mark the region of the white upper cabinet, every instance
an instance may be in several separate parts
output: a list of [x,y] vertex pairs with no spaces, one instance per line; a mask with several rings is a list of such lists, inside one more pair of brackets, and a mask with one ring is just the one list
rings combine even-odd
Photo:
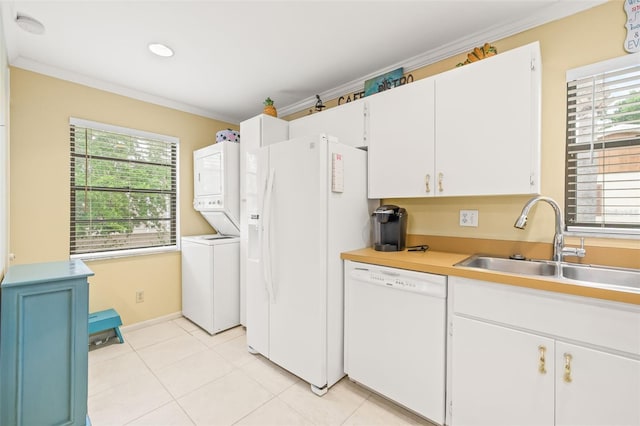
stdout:
[[436,150],[436,171],[443,188],[437,194],[449,196],[521,194],[538,193],[540,188],[540,91],[541,65],[539,44],[535,42],[438,75],[436,79],[435,128]]
[[428,78],[368,97],[369,145],[368,198],[403,197],[418,197],[433,196],[434,189],[434,79]]
[[369,198],[376,198],[526,194],[540,193],[540,90],[541,68],[539,44],[536,42],[498,55],[366,98],[369,108]]
[[261,114],[244,121],[240,123],[241,143],[241,150],[249,151],[278,142],[289,139],[289,124],[287,121],[264,114]]
[[332,136],[337,137],[339,142],[348,145],[356,147],[363,147],[367,145],[365,124],[365,103],[363,99],[359,99],[333,108],[296,119],[289,122],[289,135],[291,139],[305,136],[323,133]]

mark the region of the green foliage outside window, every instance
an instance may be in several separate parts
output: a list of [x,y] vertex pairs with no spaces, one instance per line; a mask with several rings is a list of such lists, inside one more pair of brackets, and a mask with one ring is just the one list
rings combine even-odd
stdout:
[[86,128],[71,126],[71,220],[72,224],[71,247],[72,254],[175,244],[176,176],[176,144]]

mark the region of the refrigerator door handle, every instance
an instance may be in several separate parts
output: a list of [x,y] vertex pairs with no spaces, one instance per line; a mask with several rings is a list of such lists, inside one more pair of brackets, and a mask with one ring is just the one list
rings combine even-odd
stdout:
[[272,198],[275,173],[275,169],[270,169],[266,184],[263,209],[262,224],[262,230],[263,234],[262,243],[262,258],[263,274],[269,296],[271,302],[275,302],[275,291],[273,283],[271,253],[271,218]]

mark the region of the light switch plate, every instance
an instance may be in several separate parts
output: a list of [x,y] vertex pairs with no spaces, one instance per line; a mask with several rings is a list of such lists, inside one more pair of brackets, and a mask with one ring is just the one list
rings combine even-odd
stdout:
[[460,210],[459,225],[463,227],[478,227],[478,210]]

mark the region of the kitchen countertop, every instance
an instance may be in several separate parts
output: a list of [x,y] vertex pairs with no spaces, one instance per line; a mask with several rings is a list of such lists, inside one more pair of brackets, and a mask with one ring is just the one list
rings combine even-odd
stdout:
[[472,255],[472,253],[466,254],[433,251],[429,250],[425,252],[404,251],[398,252],[386,252],[376,251],[371,248],[364,248],[340,254],[342,259],[384,266],[430,273],[468,278],[553,292],[595,298],[613,301],[640,305],[640,293],[627,292],[593,287],[556,280],[552,277],[534,277],[460,267],[452,266]]

